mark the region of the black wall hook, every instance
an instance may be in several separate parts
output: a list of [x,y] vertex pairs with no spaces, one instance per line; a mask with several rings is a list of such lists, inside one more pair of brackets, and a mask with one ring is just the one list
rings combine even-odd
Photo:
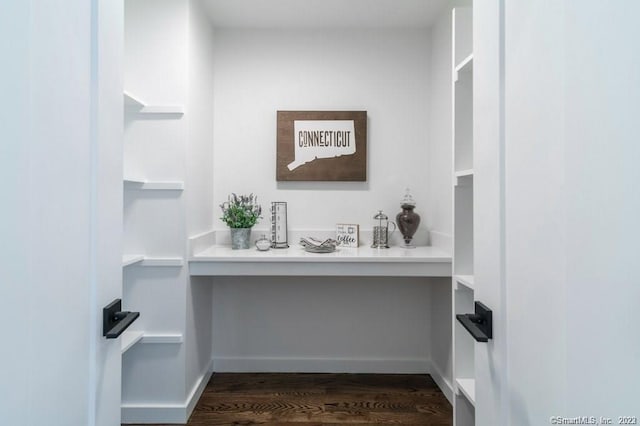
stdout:
[[118,337],[140,316],[139,312],[122,311],[122,304],[121,299],[116,299],[107,306],[103,308],[103,336],[109,339],[114,339]]

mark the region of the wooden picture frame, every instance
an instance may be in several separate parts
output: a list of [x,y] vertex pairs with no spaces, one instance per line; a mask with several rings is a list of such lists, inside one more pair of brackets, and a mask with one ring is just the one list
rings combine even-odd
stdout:
[[367,111],[277,111],[277,143],[276,176],[277,181],[367,181]]

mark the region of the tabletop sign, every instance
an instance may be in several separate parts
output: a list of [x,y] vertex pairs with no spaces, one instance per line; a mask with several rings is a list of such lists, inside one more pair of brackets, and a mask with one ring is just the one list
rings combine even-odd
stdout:
[[336,241],[339,241],[340,247],[357,248],[359,245],[359,224],[336,224]]
[[367,111],[277,111],[277,148],[276,175],[278,181],[366,181]]

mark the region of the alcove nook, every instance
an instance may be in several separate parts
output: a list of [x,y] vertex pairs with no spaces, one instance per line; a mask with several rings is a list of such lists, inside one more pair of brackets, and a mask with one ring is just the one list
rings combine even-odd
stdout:
[[[454,357],[454,338],[468,346],[468,336],[454,336],[453,310],[468,309],[473,273],[460,262],[472,262],[472,240],[454,241],[454,217],[460,238],[472,232],[472,158],[462,169],[454,159],[453,134],[470,128],[472,117],[459,113],[463,96],[453,77],[472,70],[470,2],[396,0],[267,0],[125,0],[124,109],[125,113],[124,176],[123,302],[142,313],[123,339],[122,423],[183,422],[189,415],[212,372],[315,372],[430,373],[450,402],[460,393],[473,404],[472,372],[464,371],[464,381],[454,379],[454,361],[466,366],[469,358]],[[367,111],[367,180],[362,182],[285,182],[276,180],[276,112],[281,111]],[[219,206],[230,193],[256,194],[266,213],[272,200],[287,202],[289,249],[232,251]],[[391,249],[369,249],[374,214],[382,209],[392,220],[400,210],[400,199],[410,186],[422,220],[415,238],[417,249],[403,249],[399,231],[391,236]],[[360,224],[360,248],[325,255],[305,253],[298,245],[300,236],[332,237],[337,223]],[[456,62],[452,26],[458,9],[458,42],[467,39],[465,64]],[[252,241],[270,233],[270,216],[265,214],[253,230]],[[452,291],[452,259],[455,243],[462,252]],[[471,134],[459,145],[471,153]],[[453,114],[462,118],[452,124]]]

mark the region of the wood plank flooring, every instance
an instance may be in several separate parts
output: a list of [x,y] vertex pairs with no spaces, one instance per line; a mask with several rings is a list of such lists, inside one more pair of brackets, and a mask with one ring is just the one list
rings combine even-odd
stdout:
[[189,421],[188,426],[239,425],[277,425],[281,426],[318,425],[393,425],[452,426],[452,407],[429,375],[328,374],[237,374],[223,373],[213,375],[194,411]]

